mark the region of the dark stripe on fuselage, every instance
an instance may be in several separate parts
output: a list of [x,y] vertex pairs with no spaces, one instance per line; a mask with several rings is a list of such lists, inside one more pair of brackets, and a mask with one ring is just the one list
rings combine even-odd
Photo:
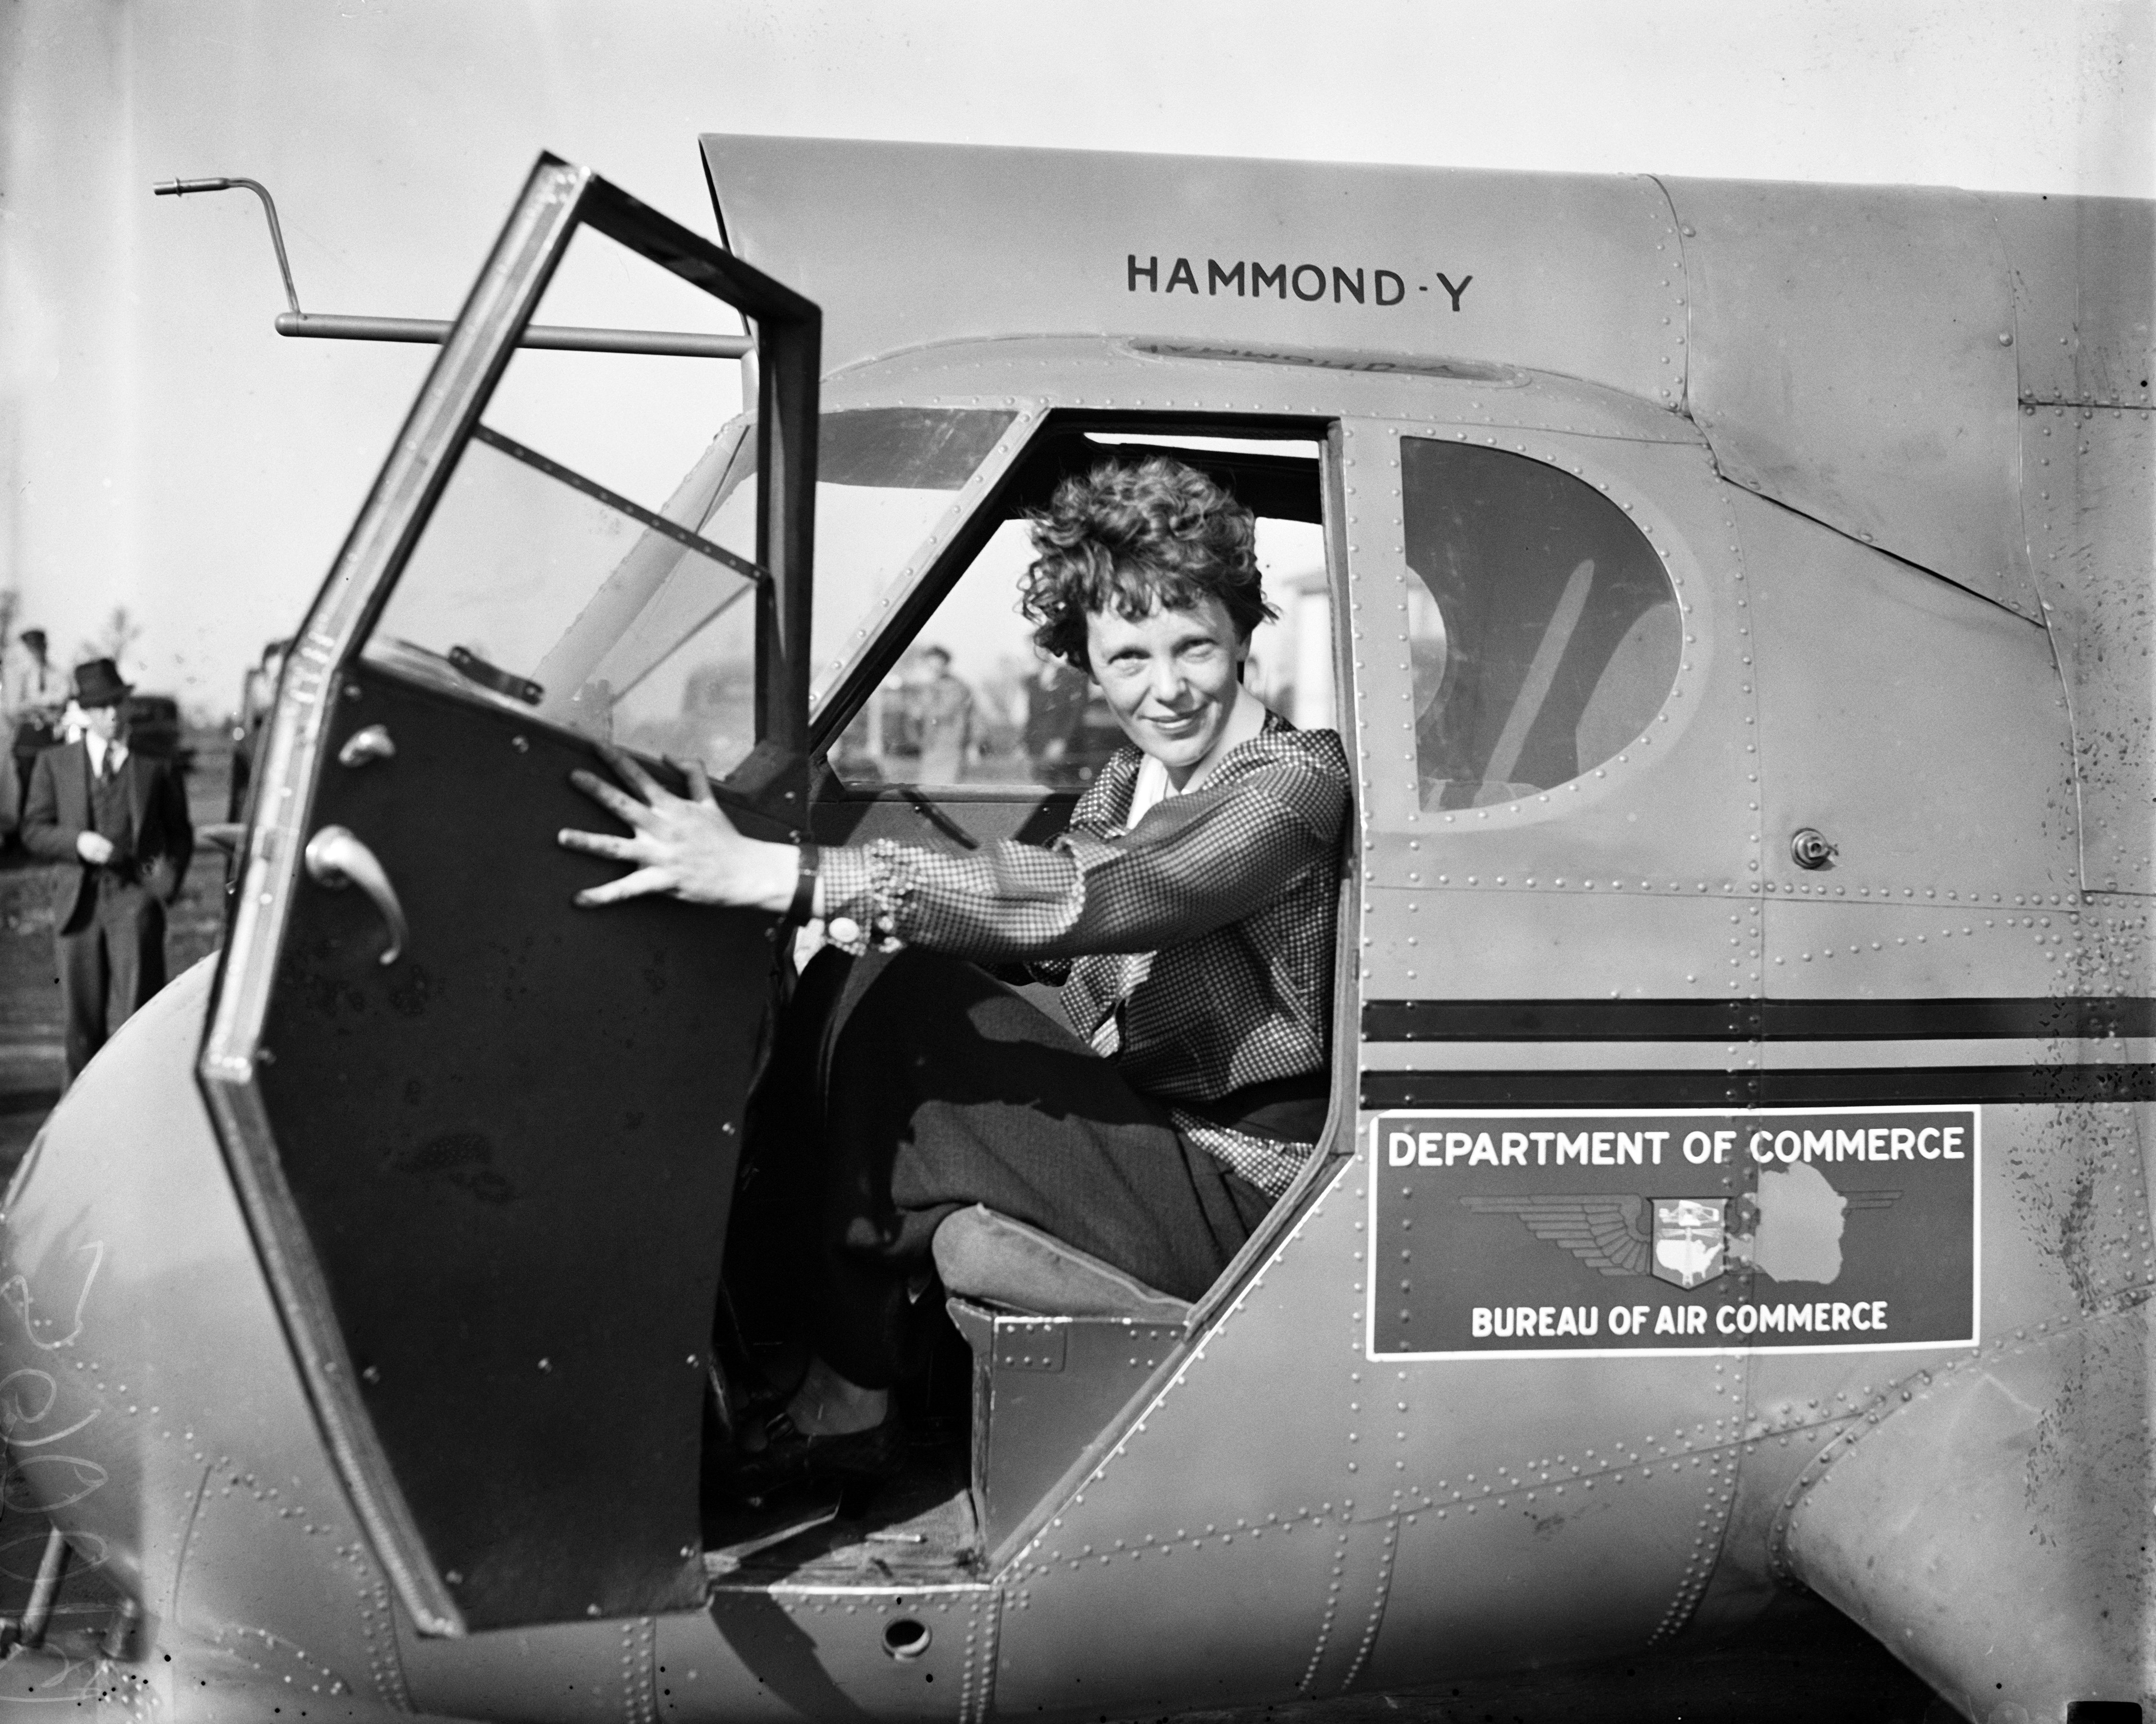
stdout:
[[2156,1036],[2156,1000],[2133,996],[1804,1000],[1370,1000],[1363,1007],[1362,1032],[1364,1041],[1736,1041],[2097,1037]]
[[1851,1068],[1732,1072],[1697,1069],[1460,1071],[1365,1070],[1361,1076],[1362,1105],[1366,1109],[1486,1107],[1552,1109],[2014,1103],[2137,1102],[2156,1100],[2156,1065],[2138,1064]]

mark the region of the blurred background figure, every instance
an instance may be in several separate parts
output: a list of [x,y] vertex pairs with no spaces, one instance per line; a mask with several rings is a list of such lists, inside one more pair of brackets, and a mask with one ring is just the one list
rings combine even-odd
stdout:
[[1074,754],[1073,744],[1084,719],[1091,692],[1091,679],[1059,658],[1043,659],[1026,682],[1023,745],[1033,775],[1039,783],[1055,788],[1079,787],[1090,778]]
[[225,818],[228,822],[244,820],[255,762],[259,756],[263,733],[270,713],[290,641],[273,640],[265,646],[256,665],[249,667],[244,677],[239,707],[231,728],[233,748]]
[[37,756],[62,740],[59,726],[70,694],[67,677],[48,661],[46,634],[40,629],[24,630],[0,672],[0,730],[7,736],[9,783],[0,785],[0,830],[12,830],[18,822]]
[[952,655],[942,646],[932,645],[921,649],[909,692],[912,726],[919,749],[918,782],[952,785],[964,781],[973,731],[974,696],[969,687],[951,672]]
[[23,810],[22,839],[32,855],[64,865],[52,872],[53,916],[63,1016],[65,1075],[69,1083],[121,1022],[161,988],[165,981],[165,908],[177,898],[192,855],[192,832],[183,790],[168,763],[130,749],[124,732],[123,708],[131,692],[110,659],[94,659],[75,668],[73,703],[84,727],[81,738],[37,753]]

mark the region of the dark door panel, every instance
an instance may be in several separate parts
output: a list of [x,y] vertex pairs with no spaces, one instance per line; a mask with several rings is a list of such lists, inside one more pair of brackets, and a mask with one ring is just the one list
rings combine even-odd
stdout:
[[[819,318],[816,306],[574,165],[540,158],[295,643],[265,737],[236,904],[199,1072],[328,1450],[405,1613],[427,1634],[690,1608],[701,1598],[700,1448],[708,1348],[742,1128],[780,977],[774,917],[647,898],[587,912],[572,897],[621,870],[557,847],[562,828],[619,830],[568,781],[606,740],[701,754],[729,775],[722,796],[752,836],[786,839],[806,799],[807,658]],[[675,483],[626,419],[619,445],[588,435],[595,387],[661,409],[674,383],[584,368],[568,390],[520,367],[518,341],[583,229],[604,236],[582,291],[648,268],[633,289],[723,301],[756,330],[756,408]],[[557,458],[581,447],[628,491]],[[624,365],[652,364],[626,337]]]
[[[362,889],[301,884],[266,1030],[262,1084],[272,1115],[308,1121],[281,1143],[285,1175],[316,1248],[366,1403],[427,1546],[470,1624],[691,1607],[701,1593],[696,1462],[706,1348],[745,1102],[771,985],[773,918],[648,899],[597,912],[574,908],[571,894],[617,870],[555,847],[558,827],[606,824],[567,781],[572,767],[594,764],[589,745],[501,713],[414,688],[362,667],[343,681],[312,823],[346,826],[372,852],[399,897],[409,931],[403,951],[384,965],[385,921]],[[397,752],[347,768],[335,757],[346,736],[377,724]],[[652,1572],[675,1572],[665,1598],[651,1596]]]

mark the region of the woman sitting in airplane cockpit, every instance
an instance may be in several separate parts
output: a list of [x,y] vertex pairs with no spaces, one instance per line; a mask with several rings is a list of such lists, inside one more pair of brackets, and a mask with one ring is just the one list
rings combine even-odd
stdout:
[[[1035,522],[1022,604],[1040,649],[1091,673],[1129,740],[1078,802],[1067,833],[1046,847],[1007,841],[956,855],[883,841],[844,849],[761,842],[738,835],[692,768],[689,797],[670,795],[624,755],[608,759],[637,797],[582,772],[576,784],[634,829],[628,837],[564,831],[563,846],[635,865],[634,872],[578,896],[588,906],[648,893],[822,917],[829,942],[802,976],[773,1068],[788,1142],[762,1161],[791,1197],[778,1206],[813,1272],[798,1289],[814,1362],[757,1454],[737,1462],[737,1486],[754,1493],[792,1476],[882,1472],[900,1453],[888,1392],[910,1352],[911,1311],[939,1223],[975,1202],[1043,1230],[1179,1299],[1195,1299],[1216,1278],[1312,1153],[1326,1113],[1338,851],[1350,777],[1335,733],[1296,730],[1241,685],[1252,630],[1266,615],[1250,514],[1201,472],[1157,457],[1066,480]],[[1075,1037],[971,961],[1025,965],[1057,982]]]

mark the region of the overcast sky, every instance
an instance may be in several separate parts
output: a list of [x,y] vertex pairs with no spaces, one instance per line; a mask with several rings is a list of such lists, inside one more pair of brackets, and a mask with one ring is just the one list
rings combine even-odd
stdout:
[[967,0],[844,5],[794,0],[13,0],[0,22],[0,579],[69,662],[123,605],[142,628],[126,667],[146,686],[221,709],[265,638],[290,631],[320,582],[425,368],[431,349],[282,340],[270,327],[282,298],[257,206],[243,194],[153,200],[151,182],[177,176],[251,175],[277,193],[302,300],[309,309],[449,316],[538,149],[585,162],[701,232],[714,231],[695,137],[728,131],[1681,175],[1948,183],[1984,188],[2142,196],[2155,194],[2152,0],[1096,0],[1050,8]]

